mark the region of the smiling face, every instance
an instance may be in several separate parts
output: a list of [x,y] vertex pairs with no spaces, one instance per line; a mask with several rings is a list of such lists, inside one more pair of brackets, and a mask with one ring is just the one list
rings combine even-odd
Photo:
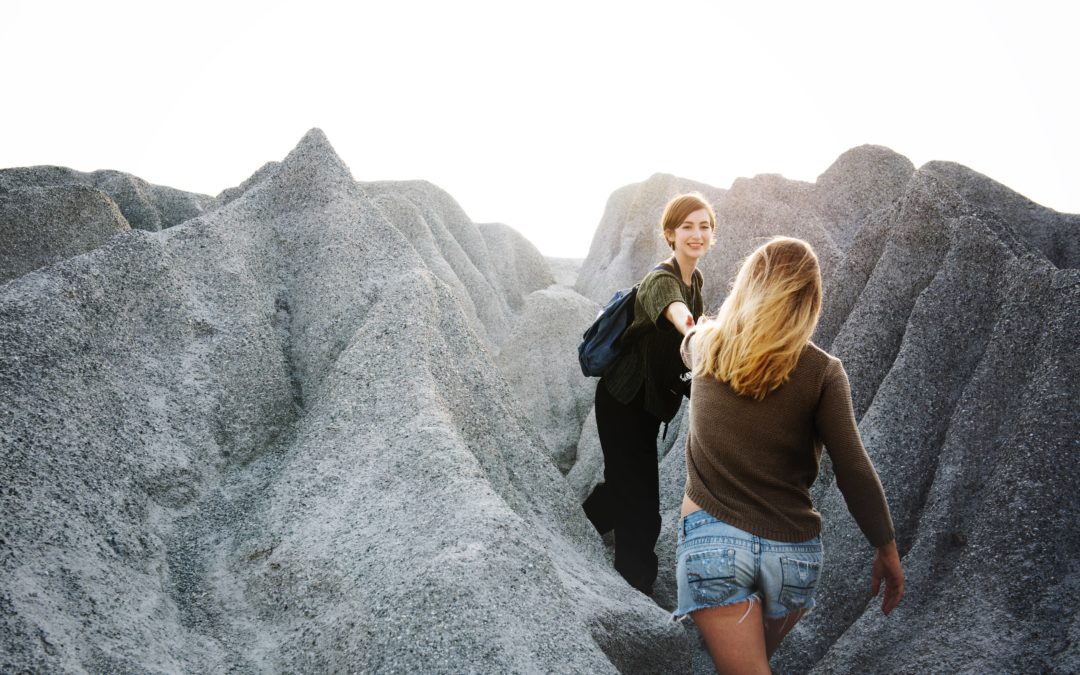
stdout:
[[713,230],[713,221],[709,212],[704,207],[690,213],[672,230],[665,230],[665,237],[672,248],[677,258],[696,260],[707,251],[712,242]]

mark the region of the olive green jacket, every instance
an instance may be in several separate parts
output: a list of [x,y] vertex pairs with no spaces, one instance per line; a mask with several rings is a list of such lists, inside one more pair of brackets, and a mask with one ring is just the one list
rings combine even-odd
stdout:
[[682,281],[678,263],[672,258],[665,262],[675,270],[675,274],[665,270],[655,270],[646,275],[639,285],[634,308],[634,319],[621,338],[622,346],[620,354],[605,373],[600,382],[614,398],[625,405],[630,405],[644,385],[644,409],[664,422],[670,421],[678,411],[683,395],[677,392],[677,380],[688,369],[683,365],[679,350],[683,335],[664,317],[664,310],[673,302],[685,302],[696,322],[704,311],[701,290],[703,279],[701,273],[695,269],[689,288]]

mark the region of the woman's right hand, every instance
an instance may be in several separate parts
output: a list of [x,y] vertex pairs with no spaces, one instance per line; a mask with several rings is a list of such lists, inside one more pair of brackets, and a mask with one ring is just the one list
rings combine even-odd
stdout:
[[695,321],[691,312],[685,303],[676,301],[669,304],[665,309],[663,314],[668,320],[684,337],[688,331],[695,326]]
[[900,602],[904,594],[904,576],[894,538],[894,540],[876,550],[872,571],[871,588],[871,597],[877,597],[883,580],[885,584],[885,592],[881,607],[883,612],[887,616]]

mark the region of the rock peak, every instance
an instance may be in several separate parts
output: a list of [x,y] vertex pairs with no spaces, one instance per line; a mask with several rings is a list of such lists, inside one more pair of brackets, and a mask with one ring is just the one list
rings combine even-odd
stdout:
[[334,149],[323,132],[317,128],[311,128],[276,169],[266,185],[269,191],[266,196],[276,208],[291,210],[298,208],[307,208],[315,204],[326,203],[342,195],[351,195],[358,189],[349,169]]
[[865,144],[850,149],[841,154],[827,170],[817,178],[817,183],[839,183],[856,179],[867,173],[874,174],[876,179],[889,174],[905,181],[915,170],[913,163],[906,157],[884,146]]
[[306,164],[315,163],[322,165],[326,168],[330,168],[344,171],[351,177],[351,172],[337,153],[322,130],[315,127],[305,133],[298,143],[282,162],[282,166],[286,167],[300,163]]

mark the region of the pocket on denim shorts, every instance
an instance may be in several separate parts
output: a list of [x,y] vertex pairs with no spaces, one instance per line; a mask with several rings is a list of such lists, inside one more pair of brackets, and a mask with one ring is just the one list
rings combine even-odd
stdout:
[[735,580],[735,550],[727,548],[695,552],[686,556],[685,568],[688,584],[696,604],[710,606],[721,603],[734,596],[739,590]]
[[779,601],[789,612],[811,606],[821,572],[822,564],[820,560],[808,560],[796,558],[781,557],[781,566],[783,578]]

